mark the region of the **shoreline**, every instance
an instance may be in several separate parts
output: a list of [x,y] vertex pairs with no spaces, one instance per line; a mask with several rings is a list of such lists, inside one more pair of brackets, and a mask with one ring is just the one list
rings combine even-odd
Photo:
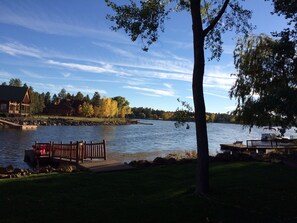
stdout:
[[[215,156],[209,156],[209,163],[216,162],[228,163],[237,162],[265,162],[288,166],[292,168],[297,168],[297,153],[288,155],[281,154],[277,153],[261,154],[261,155],[242,153],[236,153],[232,154],[226,153],[219,153]],[[195,151],[187,151],[183,152],[175,153],[170,153],[164,156],[155,156],[158,154],[151,154],[150,159],[147,155],[145,159],[138,155],[140,154],[133,154],[135,158],[141,158],[139,159],[131,159],[131,154],[128,154],[126,158],[130,156],[130,161],[123,162],[125,161],[121,160],[120,162],[129,166],[136,168],[145,168],[153,166],[166,165],[177,165],[189,163],[193,163],[197,161],[197,156]],[[76,164],[66,163],[53,163],[44,165],[37,168],[36,167],[26,168],[21,168],[10,165],[4,167],[0,165],[0,179],[9,179],[22,177],[26,177],[31,175],[53,173],[71,173],[85,171],[82,169],[77,169]]]
[[92,118],[70,117],[53,117],[48,116],[44,117],[28,117],[22,118],[10,117],[2,117],[1,119],[9,121],[18,124],[30,125],[43,126],[89,126],[110,125],[125,125],[140,124],[144,124],[137,120],[127,119],[113,118],[109,119],[109,118],[100,119]]

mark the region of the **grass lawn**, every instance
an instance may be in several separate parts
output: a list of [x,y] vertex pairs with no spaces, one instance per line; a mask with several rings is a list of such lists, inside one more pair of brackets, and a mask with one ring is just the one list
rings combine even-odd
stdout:
[[195,164],[188,164],[168,166],[161,166],[124,172],[102,173],[88,173],[37,175],[25,178],[0,181],[0,222],[108,222],[220,222],[297,222],[297,170],[281,165],[252,162],[242,162],[238,163],[212,163],[210,169],[211,195],[206,198],[189,195],[194,188]]

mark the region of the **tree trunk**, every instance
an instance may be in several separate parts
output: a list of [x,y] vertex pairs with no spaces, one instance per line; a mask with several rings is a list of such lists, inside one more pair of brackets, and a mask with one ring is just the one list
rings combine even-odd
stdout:
[[197,166],[196,189],[195,194],[206,195],[209,191],[209,172],[208,168],[209,162],[209,155],[208,142],[206,121],[205,110],[205,106],[203,90],[203,81],[205,65],[204,46],[204,41],[205,37],[203,31],[201,16],[200,11],[200,1],[196,0],[191,0],[191,10],[193,30],[194,56],[194,61],[193,78],[192,87],[194,103],[195,113],[196,136],[197,146],[197,152],[198,156],[197,161]]

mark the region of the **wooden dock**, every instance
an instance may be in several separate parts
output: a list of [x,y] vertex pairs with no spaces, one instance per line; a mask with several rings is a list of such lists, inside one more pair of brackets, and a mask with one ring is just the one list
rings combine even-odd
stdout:
[[221,150],[225,152],[237,152],[258,153],[265,153],[275,151],[290,154],[291,151],[296,151],[297,149],[297,141],[295,140],[265,140],[267,141],[259,140],[247,140],[245,145],[241,143],[225,144],[220,144]]
[[63,142],[59,143],[51,142],[47,143],[43,143],[35,142],[35,143],[30,150],[25,150],[25,156],[24,160],[29,163],[33,165],[37,165],[44,160],[51,160],[55,161],[59,160],[62,162],[66,162],[78,164],[88,160],[96,160],[100,159],[105,160],[107,159],[106,150],[106,144],[104,139],[102,142],[97,143],[82,141],[72,142],[64,144]]
[[37,127],[37,125],[24,125],[18,124],[11,122],[1,119],[0,120],[0,124],[6,126],[10,128],[24,130],[35,130]]
[[87,170],[93,172],[108,172],[115,171],[130,170],[135,168],[120,162],[113,160],[101,160],[99,161],[86,161],[84,162],[79,164],[79,168],[85,170]]

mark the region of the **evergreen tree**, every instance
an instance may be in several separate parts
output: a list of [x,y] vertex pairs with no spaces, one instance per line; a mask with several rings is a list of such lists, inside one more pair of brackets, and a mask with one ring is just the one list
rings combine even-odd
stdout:
[[97,92],[95,92],[93,96],[91,101],[94,107],[95,106],[99,106],[100,104],[100,94]]
[[10,78],[9,85],[10,86],[21,87],[22,85],[22,83],[20,79],[16,78],[12,78],[11,80]]

